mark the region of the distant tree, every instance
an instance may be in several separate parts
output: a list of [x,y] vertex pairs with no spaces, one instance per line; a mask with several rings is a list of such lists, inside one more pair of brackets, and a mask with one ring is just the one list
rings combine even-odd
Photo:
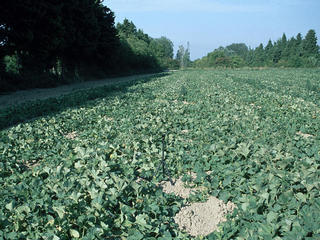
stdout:
[[254,62],[254,48],[253,50],[250,46],[249,49],[246,59],[246,62],[247,66],[253,66]]
[[153,39],[151,42],[151,43],[150,47],[155,55],[162,58],[173,58],[173,45],[172,41],[165,37],[160,37],[162,38]]
[[296,55],[298,55],[300,58],[302,55],[303,50],[302,41],[303,43],[302,35],[301,33],[298,33],[296,37],[295,45],[295,49]]
[[281,40],[278,40],[278,41],[274,43],[274,47],[272,56],[272,60],[274,64],[276,64],[280,61],[282,53],[282,49]]
[[125,18],[123,22],[124,23],[117,23],[117,25],[116,27],[120,35],[121,34],[122,34],[126,36],[127,37],[131,35],[136,35],[137,33],[137,29],[133,22],[128,20],[128,19]]
[[136,36],[131,36],[126,39],[130,46],[133,52],[138,55],[142,56],[142,55],[146,56],[150,56],[151,55],[151,51],[150,51],[148,43],[135,37]]
[[248,48],[244,43],[234,43],[225,47],[220,47],[209,53],[204,57],[195,61],[195,67],[208,67],[223,66],[228,67],[255,66],[274,66],[297,67],[304,67],[302,66],[312,67],[320,65],[320,56],[319,47],[317,44],[317,38],[314,30],[310,30],[304,40],[300,32],[296,37],[288,39],[285,33],[283,33],[282,37],[275,42],[269,40],[265,48],[264,48],[262,43],[255,49]]
[[271,39],[270,38],[265,48],[266,54],[267,54],[271,53],[273,46]]
[[143,30],[139,29],[136,33],[137,38],[144,41],[145,42],[149,44],[150,44],[150,43],[152,40],[151,36],[150,38],[149,35],[144,33]]
[[315,31],[311,29],[312,30],[309,30],[303,41],[303,54],[305,57],[314,56],[318,55],[319,51],[319,47],[317,44],[317,39]]
[[265,59],[266,57],[265,61],[267,66],[271,66],[272,64],[272,60],[274,48],[273,44],[270,38],[265,48]]
[[242,43],[234,43],[226,47],[227,50],[232,51],[233,54],[230,55],[237,55],[245,59],[247,56],[249,50],[246,44]]
[[172,41],[165,37],[160,37],[162,38],[153,39],[150,43],[150,48],[149,46],[152,55],[156,57],[162,67],[167,68],[169,68],[173,63],[173,45]]
[[[203,68],[206,67],[229,67],[236,68],[244,66],[247,64],[245,58],[247,59],[248,56],[250,52],[249,48],[244,44],[239,43],[241,44],[232,44],[228,46],[225,49],[224,47],[220,47],[209,53],[204,57],[200,59],[198,59],[194,61],[194,66]],[[242,56],[238,55],[241,54]]]
[[190,57],[190,46],[188,41],[187,46],[187,48],[186,48],[182,45],[180,45],[176,55],[176,59],[180,64],[180,68],[184,68],[189,66],[191,62]]
[[256,66],[264,66],[265,64],[265,53],[264,48],[262,42],[254,51],[254,56],[253,65]]
[[207,59],[208,57],[208,65],[211,67],[230,67],[232,62],[231,59],[231,57],[227,56],[223,48],[219,48],[208,54]]
[[132,21],[127,20],[129,19],[124,19],[123,23],[118,23],[116,28],[121,42],[121,50],[119,54],[121,59],[119,65],[130,70],[137,69],[143,70],[160,68],[159,63],[156,58],[153,54],[153,50],[151,48],[151,43],[153,40],[149,35],[144,33],[141,29],[137,30],[137,28]]
[[189,67],[191,62],[190,57],[190,44],[188,41],[187,45],[187,49],[186,47],[185,52],[183,58],[183,63],[184,67]]
[[300,33],[298,33],[296,37],[297,44],[301,44],[302,42],[302,34]]
[[287,62],[294,53],[294,48],[293,50],[295,43],[295,38],[291,38],[290,40],[287,40],[284,48],[282,52],[281,59],[285,62]]
[[183,67],[183,59],[185,51],[185,49],[183,45],[180,45],[177,51],[176,58],[176,59],[179,63],[181,68]]
[[280,46],[284,49],[287,43],[287,38],[285,33],[283,33],[281,40],[281,45],[283,46]]
[[245,60],[241,57],[237,55],[233,56],[231,58],[231,67],[233,68],[237,68],[245,66]]

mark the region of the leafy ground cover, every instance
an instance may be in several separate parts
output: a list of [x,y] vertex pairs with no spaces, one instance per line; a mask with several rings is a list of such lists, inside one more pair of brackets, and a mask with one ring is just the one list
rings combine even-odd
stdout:
[[[107,91],[103,88],[81,92],[59,100],[64,107],[58,112],[56,101],[50,100],[38,102],[47,112],[39,118],[1,130],[0,135],[0,239],[159,239],[192,239],[185,233],[181,232],[173,219],[180,209],[186,204],[186,200],[171,194],[164,193],[158,186],[162,179],[162,136],[166,135],[166,168],[171,177],[180,177],[192,171],[197,173],[196,185],[204,187],[206,193],[199,193],[191,197],[190,201],[204,201],[207,194],[217,197],[225,202],[231,201],[238,207],[220,227],[220,231],[209,235],[204,239],[320,239],[320,172],[320,71],[316,69],[266,69],[262,70],[201,70],[181,71],[165,76],[157,77],[126,87],[125,91]],[[6,117],[9,113],[13,124],[15,120],[12,110],[1,110],[1,116]],[[22,108],[37,111],[38,105],[30,103]],[[21,108],[17,108],[16,117],[21,113],[28,114]],[[54,111],[50,112],[51,104]]]

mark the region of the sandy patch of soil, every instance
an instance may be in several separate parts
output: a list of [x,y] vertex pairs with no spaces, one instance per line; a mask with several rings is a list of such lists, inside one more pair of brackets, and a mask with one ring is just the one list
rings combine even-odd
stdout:
[[[235,206],[232,202],[225,203],[217,198],[212,196],[209,196],[207,201],[203,203],[191,203],[181,209],[179,213],[173,218],[178,225],[181,230],[186,232],[192,236],[205,236],[217,230],[218,230],[218,225],[226,220],[226,215],[234,210]],[[189,196],[197,191],[202,191],[206,189],[202,187],[196,187],[192,184],[187,188],[184,183],[180,177],[179,179],[173,179],[172,182],[168,181],[161,182],[160,185],[165,193],[172,193],[183,198],[188,198]],[[194,179],[196,178],[196,174],[191,172],[191,178]]]
[[[177,196],[184,198],[188,198],[191,194],[195,194],[198,191],[202,191],[206,189],[203,187],[194,187],[196,186],[192,183],[189,184],[189,187],[185,186],[186,184],[182,181],[182,177],[178,178],[180,179],[173,179],[172,182],[168,181],[164,181],[160,183],[160,185],[162,188],[163,192],[170,194],[172,193],[176,195]],[[196,175],[195,173],[191,173],[191,179],[196,179]]]
[[234,203],[229,202],[226,204],[221,200],[220,200],[215,197],[211,196],[206,202],[202,203],[193,203],[188,206],[182,208],[179,213],[175,216],[174,221],[178,224],[180,229],[187,232],[192,236],[205,236],[217,230],[219,223],[226,221],[226,214],[233,211],[235,207]]
[[162,183],[160,185],[165,193],[170,194],[172,193],[176,195],[177,196],[184,198],[188,198],[191,194],[195,193],[198,190],[195,188],[191,188],[185,187],[185,183],[181,179],[173,180],[173,184],[169,181],[160,182]]

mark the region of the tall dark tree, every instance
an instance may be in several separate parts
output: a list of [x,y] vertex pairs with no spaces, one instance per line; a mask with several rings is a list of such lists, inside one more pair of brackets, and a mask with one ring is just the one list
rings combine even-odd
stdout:
[[108,8],[102,5],[102,1],[88,0],[73,0],[71,1],[64,1],[64,6],[62,12],[63,25],[65,28],[64,43],[61,54],[61,58],[66,70],[64,71],[72,75],[77,75],[79,70],[85,68],[84,66],[92,64],[97,64],[104,65],[100,62],[105,61],[110,63],[116,50],[118,39],[116,36],[116,30],[114,26],[114,16],[112,11]]
[[282,49],[283,47],[284,49],[287,43],[287,38],[285,33],[283,33],[281,40]]
[[276,64],[280,61],[282,53],[282,49],[281,40],[278,40],[278,41],[274,43],[273,53],[272,60],[274,64]]
[[99,4],[95,10],[96,12],[96,16],[99,28],[100,35],[97,43],[96,54],[97,59],[96,63],[105,67],[111,68],[114,66],[118,53],[120,44],[119,39],[117,36],[117,31],[114,24],[114,18],[115,20],[114,13],[107,7]]
[[270,38],[265,48],[265,58],[266,58],[265,60],[267,65],[272,65],[272,60],[274,48],[273,44],[271,40]]
[[[47,72],[51,69],[56,66],[58,61],[60,61],[60,65],[72,72],[83,63],[92,63],[97,59],[97,55],[104,56],[105,60],[112,58],[106,52],[112,53],[117,40],[114,25],[114,17],[112,12],[106,7],[102,5],[102,1],[98,0],[71,0],[67,1],[51,0],[27,0],[23,1],[17,0],[3,0],[0,8],[1,41],[8,55],[17,53],[22,63],[23,68],[34,71]],[[101,51],[105,52],[101,55]]]
[[300,57],[302,56],[303,49],[302,42],[303,42],[302,35],[301,33],[298,33],[296,37],[295,46],[296,55]]
[[265,65],[265,53],[264,48],[262,43],[255,49],[254,54],[254,65],[257,66],[261,66]]
[[317,44],[317,39],[315,31],[312,29],[310,30],[309,30],[303,41],[303,52],[304,56],[308,57],[309,56],[314,56],[318,55],[319,51],[319,47]]
[[4,42],[3,47],[8,55],[11,55],[17,53],[23,63],[24,67],[42,70],[48,69],[55,63],[57,50],[61,47],[63,39],[63,27],[61,21],[61,13],[62,5],[61,1],[53,0],[28,0],[24,1],[14,0],[11,1],[3,0],[1,4],[2,6],[0,10],[1,39],[0,42]]
[[299,45],[302,43],[302,34],[300,33],[298,33],[296,37],[296,44]]

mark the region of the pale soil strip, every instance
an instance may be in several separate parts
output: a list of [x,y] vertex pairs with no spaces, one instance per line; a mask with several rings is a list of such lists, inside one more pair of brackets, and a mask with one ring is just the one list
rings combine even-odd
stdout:
[[57,97],[71,93],[75,91],[92,88],[98,88],[96,87],[115,85],[113,84],[128,82],[139,79],[159,75],[156,73],[154,74],[145,74],[129,76],[125,77],[109,78],[101,80],[83,82],[64,85],[53,88],[38,88],[34,89],[17,91],[7,95],[0,95],[0,109],[15,105],[18,105],[29,101],[40,100]]

